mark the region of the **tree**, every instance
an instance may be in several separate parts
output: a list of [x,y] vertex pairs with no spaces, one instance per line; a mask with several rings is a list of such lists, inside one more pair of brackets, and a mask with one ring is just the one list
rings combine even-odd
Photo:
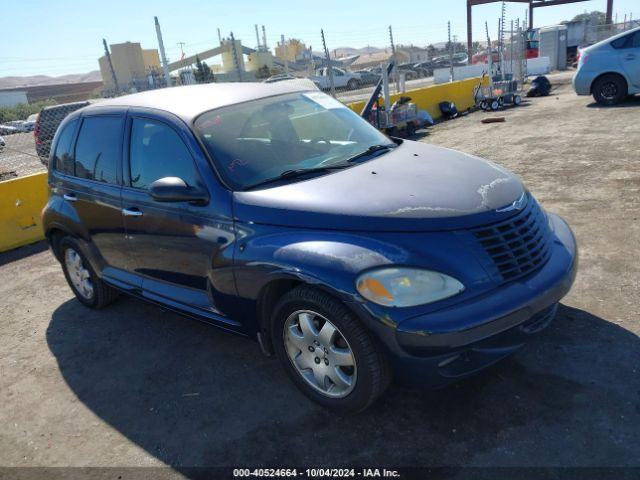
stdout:
[[31,114],[40,112],[43,107],[56,104],[57,102],[53,99],[48,99],[29,104],[20,104],[10,107],[0,107],[0,123],[18,120],[24,120]]
[[197,83],[209,83],[215,80],[213,73],[208,65],[204,62],[200,60],[198,56],[196,56],[196,68],[194,72],[194,76]]
[[601,25],[606,23],[606,13],[599,11],[593,11],[589,13],[585,11],[584,13],[579,14],[574,17],[571,21],[577,21],[590,23],[592,25]]
[[427,46],[427,51],[429,58],[434,58],[432,57],[436,56],[437,52],[436,48],[431,44]]
[[258,68],[255,74],[256,79],[265,79],[270,77],[271,76],[271,72],[268,66],[266,65],[261,66],[263,67]]

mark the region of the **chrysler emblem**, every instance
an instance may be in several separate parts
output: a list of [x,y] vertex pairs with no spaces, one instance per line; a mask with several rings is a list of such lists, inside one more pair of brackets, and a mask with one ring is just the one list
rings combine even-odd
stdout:
[[526,201],[526,197],[524,192],[518,199],[509,205],[505,207],[498,209],[496,209],[496,212],[507,212],[516,210],[518,211],[523,209],[525,205]]

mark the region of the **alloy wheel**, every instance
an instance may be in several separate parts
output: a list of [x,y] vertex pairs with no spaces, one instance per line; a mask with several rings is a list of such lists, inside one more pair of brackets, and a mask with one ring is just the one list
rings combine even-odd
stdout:
[[617,85],[613,82],[606,82],[601,88],[601,94],[603,98],[609,101],[614,100],[618,94],[618,90]]
[[347,396],[355,386],[357,375],[357,368],[354,354],[345,337],[333,323],[318,313],[308,310],[299,310],[291,314],[285,322],[283,334],[287,353],[293,367],[309,386],[327,397],[340,398]]
[[65,252],[65,265],[70,279],[77,293],[87,300],[91,300],[94,295],[94,288],[90,277],[90,273],[86,267],[79,253],[72,248],[67,248]]

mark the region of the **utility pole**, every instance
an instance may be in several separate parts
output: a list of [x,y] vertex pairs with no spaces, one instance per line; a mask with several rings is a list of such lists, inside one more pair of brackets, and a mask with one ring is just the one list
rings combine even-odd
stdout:
[[106,58],[110,69],[116,93],[119,91],[119,86],[118,84],[116,75],[112,62],[106,39],[103,39],[103,44],[105,51]]
[[514,53],[514,22],[515,21],[511,20],[510,25],[510,72],[512,76],[511,78],[513,79],[515,78],[514,71],[514,62],[513,64],[514,57],[513,59]]
[[472,65],[472,51],[473,47],[472,30],[472,7],[471,3],[467,0],[467,41],[468,61],[468,65]]
[[288,54],[287,49],[285,43],[285,39],[284,35],[281,35],[281,48],[283,53],[283,57],[285,70],[285,74],[289,73],[288,63],[287,52]]
[[164,74],[167,87],[172,87],[171,83],[170,74],[167,61],[163,42],[162,35],[157,15],[154,17],[157,36],[161,58],[163,66]]
[[327,63],[327,71],[329,78],[331,95],[335,98],[335,89],[333,73],[329,52],[326,45],[325,37],[323,29],[321,29],[321,34],[324,52]]
[[219,44],[222,45],[222,38],[220,30],[220,28],[217,28],[217,32],[219,41]]
[[255,30],[257,46],[257,50],[260,51],[261,51],[261,47],[259,33],[258,26],[259,25],[255,24]]
[[263,46],[265,51],[268,51],[267,43],[266,38],[266,32],[265,27],[266,26],[262,25],[262,32]]
[[[182,61],[185,57],[184,49],[183,48],[185,44],[184,42],[177,42],[177,44],[180,48],[181,52],[181,55],[180,60]],[[183,69],[187,66],[184,64],[182,64],[181,67]]]
[[450,74],[450,81],[452,82],[454,79],[453,55],[453,48],[451,38],[451,30],[450,21],[447,22],[448,26],[448,48],[449,52]]
[[392,51],[392,59],[394,63],[394,66],[393,71],[395,76],[396,88],[396,92],[400,91],[399,81],[399,77],[398,73],[397,64],[396,52],[393,38],[392,27],[390,24],[388,28],[389,31],[390,43]]
[[242,82],[242,73],[239,60],[238,53],[236,47],[235,40],[233,32],[230,32],[230,37],[232,52],[233,55],[239,82]]

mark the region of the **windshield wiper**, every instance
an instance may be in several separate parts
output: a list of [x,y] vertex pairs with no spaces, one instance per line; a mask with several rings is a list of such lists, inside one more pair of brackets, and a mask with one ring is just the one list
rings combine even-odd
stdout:
[[321,167],[305,168],[286,170],[276,177],[270,178],[253,184],[246,187],[245,190],[249,190],[259,186],[261,186],[283,180],[293,178],[301,177],[310,174],[319,173],[323,173],[346,168],[352,165],[340,163],[342,164]]
[[386,150],[396,148],[397,144],[379,144],[377,145],[372,145],[366,150],[347,159],[346,162],[354,162],[362,158],[370,155],[374,153],[382,150]]

